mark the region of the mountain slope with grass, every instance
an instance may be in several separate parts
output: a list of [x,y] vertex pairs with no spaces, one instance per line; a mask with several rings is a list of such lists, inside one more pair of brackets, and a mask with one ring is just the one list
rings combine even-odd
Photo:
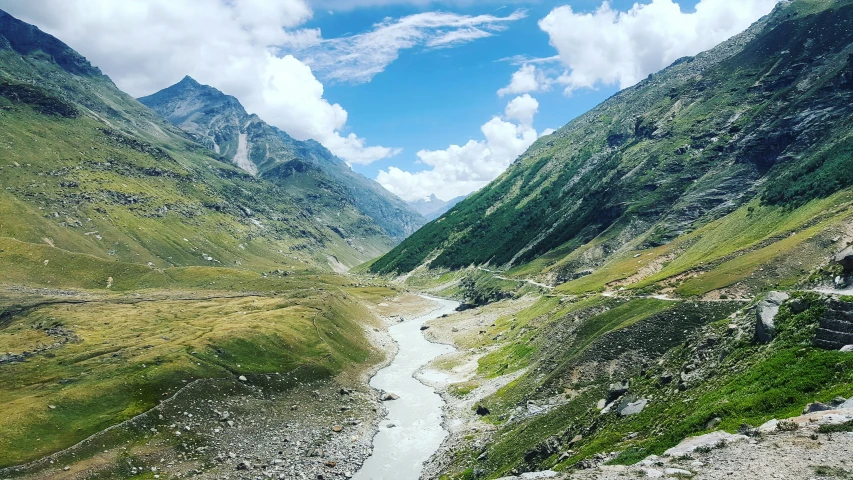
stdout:
[[[330,274],[386,252],[393,242],[370,218],[345,202],[337,208],[307,210],[283,185],[250,175],[118,89],[106,75],[61,41],[0,11],[0,306],[0,404],[0,478],[171,478],[208,471],[209,478],[223,478],[235,465],[215,460],[223,426],[248,429],[256,423],[287,424],[321,415],[310,392],[294,395],[295,389],[308,387],[330,398],[342,388],[365,390],[349,404],[370,430],[375,403],[361,377],[385,355],[365,334],[378,326],[371,308],[398,294],[390,288],[352,285],[347,278]],[[240,440],[258,448],[272,442],[269,436],[245,432]],[[301,441],[322,445],[329,439],[304,426]],[[311,397],[296,419],[289,407]],[[273,412],[269,404],[286,401],[288,408]],[[323,197],[322,202],[343,202],[340,197]],[[252,402],[261,402],[259,409],[245,407]]]
[[[616,95],[549,136],[541,138],[500,177],[370,265],[374,273],[408,273],[418,268],[458,270],[473,265],[506,271],[507,276],[532,278],[576,292],[609,288],[677,288],[694,274],[711,270],[718,279],[709,290],[725,287],[749,276],[753,270],[733,271],[732,257],[751,255],[750,266],[791,252],[803,245],[804,237],[786,238],[796,232],[816,232],[847,204],[844,195],[851,185],[851,100],[853,96],[853,5],[848,1],[803,0],[780,3],[772,13],[741,34],[704,53],[680,61]],[[780,272],[779,280],[788,281],[800,272]],[[704,288],[683,287],[682,293],[703,293]]]
[[232,161],[245,170],[294,191],[299,191],[300,203],[307,208],[322,208],[317,196],[336,197],[339,204],[348,204],[370,218],[397,243],[426,223],[420,214],[376,182],[356,173],[343,161],[314,140],[298,141],[279,129],[248,113],[235,97],[226,95],[212,87],[200,84],[190,77],[185,77],[181,82],[139,100],[169,121],[187,132],[204,145]]
[[353,266],[390,248],[392,240],[355,207],[315,212],[305,208],[285,188],[250,175],[231,164],[230,160],[207,150],[184,133],[161,120],[156,114],[115,87],[111,80],[62,42],[4,13],[0,15],[0,125],[0,141],[5,152],[0,172],[0,209],[3,213],[0,237],[38,244],[46,244],[72,252],[159,268],[196,265],[253,266],[296,263],[325,269],[342,265]]
[[[733,471],[730,455],[738,457],[734,478],[762,478],[769,465],[797,465],[778,474],[780,478],[807,478],[815,472],[834,472],[840,478],[853,474],[846,462],[825,454],[838,432],[850,431],[853,412],[850,353],[853,288],[853,142],[853,1],[796,0],[782,3],[745,32],[698,56],[684,59],[617,94],[548,137],[541,138],[500,177],[382,257],[361,267],[417,289],[466,301],[467,311],[428,323],[426,335],[436,342],[454,344],[459,350],[430,365],[451,378],[444,391],[449,438],[427,466],[427,476],[444,479],[519,479],[526,472],[545,472],[540,478],[722,478]],[[714,440],[691,452],[671,453],[685,438],[713,433]]]

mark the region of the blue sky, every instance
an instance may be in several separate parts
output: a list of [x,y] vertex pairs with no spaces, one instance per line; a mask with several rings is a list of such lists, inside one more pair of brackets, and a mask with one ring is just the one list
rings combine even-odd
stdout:
[[[366,165],[353,163],[354,170],[371,178],[392,166],[414,173],[433,168],[419,161],[417,152],[421,150],[442,150],[453,144],[462,145],[471,140],[482,140],[481,125],[493,117],[501,115],[510,97],[499,98],[497,91],[506,85],[519,65],[502,59],[515,56],[542,58],[558,55],[558,50],[549,43],[550,36],[537,23],[557,7],[568,5],[577,13],[593,12],[602,5],[598,0],[542,0],[504,5],[493,2],[480,2],[476,5],[430,4],[417,6],[401,5],[365,7],[346,10],[316,10],[314,17],[305,27],[321,29],[324,38],[344,37],[372,30],[374,24],[386,18],[400,18],[419,13],[438,10],[472,16],[486,14],[502,16],[521,9],[527,17],[509,24],[506,29],[488,37],[446,49],[410,49],[401,51],[399,58],[366,83],[326,82],[325,96],[330,102],[342,104],[349,113],[348,127],[370,143],[403,150],[398,154]],[[533,94],[539,105],[533,126],[540,132],[547,128],[559,128],[618,91],[620,84],[601,82],[593,88],[578,88],[567,94],[559,87]],[[685,14],[693,14],[698,0],[679,0],[678,5]],[[613,10],[627,11],[634,5],[633,1],[615,0],[610,3]],[[440,196],[449,197],[447,193],[432,191]]]
[[246,109],[300,140],[314,138],[362,173],[408,201],[434,193],[444,200],[479,189],[498,176],[540,136],[560,127],[615,93],[686,55],[695,55],[742,31],[772,8],[778,0],[581,0],[173,0],[42,0],[38,1],[0,0],[2,9],[60,38],[101,68],[123,90],[136,97],[148,95],[175,83],[187,75],[237,97]]

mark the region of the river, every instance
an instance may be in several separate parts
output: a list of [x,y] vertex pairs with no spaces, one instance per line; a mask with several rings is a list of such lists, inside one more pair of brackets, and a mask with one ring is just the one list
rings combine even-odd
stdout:
[[373,440],[373,453],[353,478],[357,480],[418,480],[423,463],[435,453],[448,434],[442,427],[442,409],[445,401],[431,388],[423,384],[414,377],[416,371],[439,356],[454,351],[452,347],[427,341],[420,328],[425,322],[453,312],[459,303],[452,301],[430,297],[425,297],[439,304],[439,308],[425,315],[392,326],[388,331],[399,347],[397,355],[390,364],[375,375],[370,384],[373,388],[398,395],[399,399],[385,402],[389,414],[380,422],[379,431]]

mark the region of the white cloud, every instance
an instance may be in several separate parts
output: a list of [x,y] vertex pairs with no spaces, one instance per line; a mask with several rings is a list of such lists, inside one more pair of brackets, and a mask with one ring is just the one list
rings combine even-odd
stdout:
[[520,10],[506,16],[483,15],[473,16],[442,12],[424,12],[396,19],[387,19],[375,25],[371,31],[349,36],[323,40],[312,45],[292,51],[308,64],[322,77],[332,81],[356,83],[368,82],[398,58],[400,51],[415,48],[444,48],[458,45],[491,36],[505,29],[508,23],[524,18],[526,14]]
[[110,75],[120,88],[135,96],[147,95],[174,83],[187,74],[238,98],[247,109],[300,140],[313,138],[350,163],[368,163],[394,154],[397,150],[379,146],[366,146],[366,141],[352,133],[345,133],[348,115],[344,108],[325,99],[323,85],[306,65],[292,56],[275,56],[270,47],[300,48],[321,41],[319,30],[297,29],[313,15],[305,0],[280,0],[273,2],[262,0],[195,0],[191,2],[168,0],[62,0],[35,2],[0,0],[0,8],[56,36],[77,50]]
[[772,10],[778,0],[700,0],[693,13],[682,12],[680,6],[671,0],[653,0],[647,4],[635,4],[630,10],[622,12],[614,10],[607,1],[592,13],[575,13],[570,6],[557,7],[538,23],[540,28],[550,35],[550,42],[558,51],[563,64],[569,69],[558,81],[566,85],[567,92],[580,88],[594,87],[598,84],[615,84],[622,88],[633,85],[650,74],[667,66],[680,57],[696,54],[710,48],[744,30],[752,23]]
[[501,97],[511,94],[531,93],[550,90],[553,81],[541,70],[537,69],[536,65],[532,64],[523,64],[521,68],[513,74],[509,85],[503,88],[499,89],[497,93]]
[[524,94],[523,96],[517,97],[511,101],[510,101],[505,110],[506,119],[517,120],[521,126],[530,127],[533,123],[533,119],[538,110],[539,104],[537,100],[528,94]]
[[423,150],[417,153],[421,163],[429,165],[432,169],[414,173],[391,167],[386,171],[380,171],[376,181],[405,200],[413,200],[433,194],[444,200],[467,194],[483,187],[499,175],[539,137],[531,124],[539,106],[538,102],[528,94],[514,99],[508,104],[503,118],[495,117],[480,128],[485,139],[480,141],[471,140],[463,146],[453,145],[446,149],[434,151]]

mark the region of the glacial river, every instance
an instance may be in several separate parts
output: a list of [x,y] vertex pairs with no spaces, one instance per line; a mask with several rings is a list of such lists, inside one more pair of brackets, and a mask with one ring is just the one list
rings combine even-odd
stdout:
[[399,348],[397,355],[387,367],[379,371],[370,383],[373,388],[398,395],[400,399],[384,402],[389,412],[387,417],[380,423],[379,432],[374,438],[373,453],[353,478],[357,480],[418,480],[423,463],[434,454],[448,434],[441,425],[444,401],[434,390],[413,377],[417,370],[439,356],[454,351],[450,346],[432,343],[426,340],[420,328],[425,322],[454,312],[458,302],[428,297],[439,305],[438,309],[420,317],[392,326],[389,331]]

